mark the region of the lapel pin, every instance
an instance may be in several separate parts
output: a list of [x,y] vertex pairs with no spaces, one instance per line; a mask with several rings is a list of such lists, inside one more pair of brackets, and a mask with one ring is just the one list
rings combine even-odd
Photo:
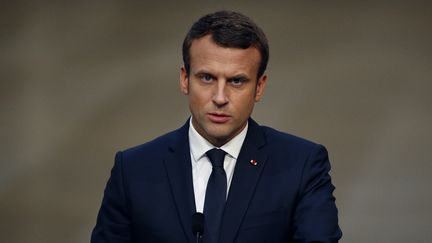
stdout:
[[250,159],[250,164],[254,166],[258,165],[257,164],[257,161],[253,159],[251,161]]

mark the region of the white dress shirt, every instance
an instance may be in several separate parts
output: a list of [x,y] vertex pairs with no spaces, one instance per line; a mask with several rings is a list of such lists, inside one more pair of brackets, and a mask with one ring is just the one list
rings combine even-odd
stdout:
[[[192,168],[193,183],[196,208],[197,212],[203,212],[207,183],[212,171],[212,165],[206,154],[207,151],[216,147],[209,142],[197,132],[192,123],[192,117],[191,119],[188,133],[190,149]],[[224,160],[224,168],[227,178],[227,196],[228,194],[236,162],[245,138],[247,133],[248,125],[247,123],[245,127],[241,132],[228,142],[221,147],[226,153]]]

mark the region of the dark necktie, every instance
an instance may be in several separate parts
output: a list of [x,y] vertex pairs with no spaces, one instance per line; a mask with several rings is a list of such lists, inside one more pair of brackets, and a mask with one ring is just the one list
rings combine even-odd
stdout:
[[224,208],[226,199],[227,187],[227,180],[223,165],[225,155],[225,151],[218,149],[210,149],[206,154],[211,162],[213,167],[212,172],[208,181],[206,192],[204,208],[204,212],[206,224],[206,227],[208,235],[203,237],[207,239],[210,237],[211,241],[206,240],[206,242],[211,242],[216,243],[218,239],[220,226]]

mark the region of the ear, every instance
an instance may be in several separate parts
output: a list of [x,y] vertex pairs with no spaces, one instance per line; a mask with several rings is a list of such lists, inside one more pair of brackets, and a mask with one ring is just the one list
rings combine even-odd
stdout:
[[188,74],[184,66],[182,66],[180,72],[180,88],[181,92],[185,95],[188,95],[189,87],[189,79]]
[[257,83],[255,95],[255,102],[259,102],[262,97],[264,93],[265,88],[267,80],[267,76],[268,75],[264,74],[257,80]]

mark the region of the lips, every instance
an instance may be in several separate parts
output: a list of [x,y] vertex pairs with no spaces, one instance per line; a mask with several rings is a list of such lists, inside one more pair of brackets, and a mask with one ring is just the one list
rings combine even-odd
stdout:
[[221,113],[208,113],[208,117],[211,122],[218,123],[225,123],[229,121],[231,117],[231,116]]

